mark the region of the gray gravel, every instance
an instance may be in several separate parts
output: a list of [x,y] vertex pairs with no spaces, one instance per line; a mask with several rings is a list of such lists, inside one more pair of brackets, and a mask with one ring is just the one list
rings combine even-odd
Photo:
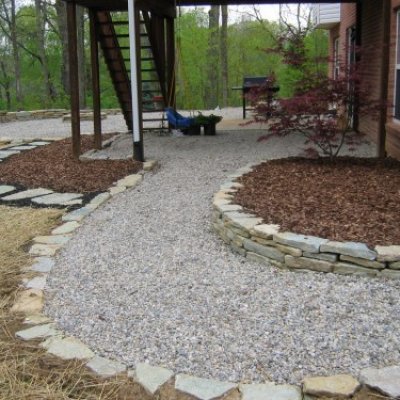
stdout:
[[[46,313],[55,319],[61,328],[83,340],[100,355],[119,359],[131,366],[143,361],[199,376],[225,380],[262,382],[268,380],[297,383],[306,375],[332,374],[342,372],[354,373],[364,367],[400,364],[400,282],[329,274],[286,272],[251,262],[231,252],[211,230],[211,199],[230,172],[251,162],[297,154],[302,142],[292,137],[260,143],[255,142],[260,132],[224,132],[215,137],[191,137],[175,138],[146,135],[146,150],[148,158],[161,160],[161,168],[156,174],[147,174],[139,187],[119,195],[91,215],[58,257],[50,278]],[[372,148],[364,148],[362,154],[372,154]]]
[[[4,123],[0,123],[0,138],[5,138],[13,140],[45,138],[62,138],[71,136],[71,122],[62,122],[61,118],[57,119],[34,120]],[[110,115],[104,120],[102,122],[104,132],[126,131],[127,128],[122,115]],[[93,133],[93,121],[81,121],[81,130],[82,134],[86,134]]]

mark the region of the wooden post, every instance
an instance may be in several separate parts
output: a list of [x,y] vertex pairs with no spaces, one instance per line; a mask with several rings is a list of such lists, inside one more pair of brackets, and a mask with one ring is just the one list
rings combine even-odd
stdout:
[[93,98],[93,110],[94,132],[94,148],[100,150],[102,147],[102,137],[101,114],[100,84],[99,67],[98,44],[98,39],[95,16],[95,11],[91,9],[89,10],[90,24],[90,31],[91,53],[92,86]]
[[168,17],[166,20],[167,40],[167,78],[168,82],[167,85],[168,89],[167,92],[168,98],[164,101],[168,107],[176,108],[176,63],[175,40],[175,27],[173,18]]
[[129,33],[130,47],[131,73],[131,91],[132,105],[133,147],[134,159],[138,161],[144,161],[143,143],[142,114],[142,96],[140,66],[141,60],[140,37],[140,12],[137,7],[134,0],[128,0]]
[[[382,42],[382,57],[381,80],[381,89],[380,100],[383,106],[388,100],[388,89],[390,65],[390,44],[391,22],[391,1],[384,1],[382,4],[383,33]],[[379,126],[379,133],[377,151],[377,156],[382,158],[386,157],[386,134],[387,112],[386,106],[380,111]]]
[[72,153],[75,158],[79,158],[81,151],[80,128],[80,114],[79,91],[79,77],[78,64],[77,41],[77,31],[76,8],[76,3],[69,1],[67,4],[67,15],[68,37],[69,64],[70,78],[71,113],[72,143]]
[[[356,63],[359,64],[361,60],[360,50],[362,43],[362,1],[358,0],[356,4],[356,21],[355,36],[356,34],[355,42],[356,50],[355,48],[356,54]],[[358,95],[354,96],[353,113],[353,127],[356,132],[359,128],[359,100]]]

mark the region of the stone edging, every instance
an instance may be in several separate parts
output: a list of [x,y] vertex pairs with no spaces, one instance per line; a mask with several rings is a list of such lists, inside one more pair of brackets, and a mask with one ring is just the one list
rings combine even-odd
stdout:
[[231,180],[224,183],[214,197],[213,204],[213,228],[224,241],[236,252],[251,260],[267,264],[271,264],[277,267],[296,271],[309,270],[327,273],[334,273],[348,275],[380,276],[390,278],[400,278],[400,246],[375,246],[373,251],[365,243],[330,241],[326,239],[287,232],[281,232],[279,225],[263,224],[263,220],[252,214],[243,212],[242,206],[232,203],[233,195],[242,185],[234,180],[252,171],[252,166],[245,166],[229,176]]
[[[0,123],[5,123],[21,121],[37,120],[46,119],[55,119],[62,118],[68,120],[68,115],[70,114],[70,110],[64,109],[49,109],[47,110],[42,110],[22,111],[12,112],[0,111]],[[115,115],[121,113],[121,109],[102,109],[102,119],[109,115]],[[93,114],[92,110],[81,110],[81,114],[82,120],[93,120]]]
[[[142,174],[135,174],[122,179],[107,192],[100,194],[84,207],[65,214],[62,219],[64,223],[52,231],[51,236],[35,237],[29,253],[37,259],[28,270],[39,273],[36,277],[23,282],[24,287],[18,294],[10,312],[25,314],[25,322],[29,328],[16,332],[16,337],[21,340],[41,340],[40,347],[44,348],[48,353],[66,360],[75,359],[83,360],[88,368],[104,379],[119,374],[125,374],[143,387],[152,399],[207,400],[219,399],[232,400],[304,400],[309,395],[349,398],[364,385],[378,390],[384,394],[395,398],[400,397],[400,365],[378,369],[369,368],[361,371],[358,380],[349,375],[339,375],[328,377],[318,377],[306,378],[301,386],[289,385],[278,385],[272,382],[261,384],[242,384],[205,379],[183,374],[177,374],[163,367],[151,366],[145,363],[138,363],[134,369],[130,369],[124,364],[105,358],[97,356],[87,346],[77,339],[66,335],[57,328],[56,324],[43,314],[46,279],[54,264],[53,257],[71,237],[72,233],[77,229],[84,218],[113,196],[137,185],[142,181]],[[144,164],[144,171],[155,170],[158,162],[150,161]],[[225,205],[229,205],[228,198],[231,188],[226,187],[224,197]]]

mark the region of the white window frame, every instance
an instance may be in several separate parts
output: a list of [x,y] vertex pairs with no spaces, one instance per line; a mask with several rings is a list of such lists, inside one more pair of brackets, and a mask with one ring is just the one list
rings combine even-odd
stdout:
[[397,13],[396,41],[395,67],[394,86],[394,98],[393,105],[394,103],[393,115],[395,120],[400,121],[400,88],[398,89],[397,85],[400,85],[399,79],[400,75],[400,9]]
[[339,56],[339,52],[340,38],[338,37],[334,39],[333,50],[333,79],[336,80],[339,78],[340,68]]

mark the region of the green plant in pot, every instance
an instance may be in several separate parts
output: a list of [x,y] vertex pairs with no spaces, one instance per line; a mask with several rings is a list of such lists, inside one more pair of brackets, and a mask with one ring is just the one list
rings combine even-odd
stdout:
[[199,114],[195,119],[196,124],[201,125],[204,127],[204,134],[207,135],[215,135],[216,133],[216,124],[220,122],[223,118],[221,116],[217,116],[212,114],[208,116],[204,115],[200,112]]

